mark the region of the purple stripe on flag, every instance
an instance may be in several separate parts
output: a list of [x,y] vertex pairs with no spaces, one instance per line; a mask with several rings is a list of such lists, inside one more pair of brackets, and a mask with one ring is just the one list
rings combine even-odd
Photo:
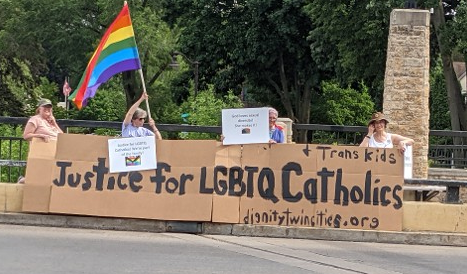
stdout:
[[106,69],[99,77],[95,85],[86,88],[85,92],[82,99],[82,105],[86,107],[88,99],[89,99],[94,97],[99,86],[104,83],[110,78],[116,74],[124,71],[135,70],[141,68],[139,59],[130,59],[115,64]]
[[110,78],[116,74],[125,71],[132,70],[136,70],[141,68],[140,62],[138,58],[134,58],[136,59],[131,59],[122,61],[115,64],[109,67],[104,71],[102,73],[99,77],[96,82],[96,84],[101,84],[105,82]]
[[87,105],[88,99],[93,98],[95,95],[98,88],[101,84],[102,83],[99,83],[91,87],[89,87],[85,90],[85,94],[83,96],[82,101],[82,105],[83,107]]

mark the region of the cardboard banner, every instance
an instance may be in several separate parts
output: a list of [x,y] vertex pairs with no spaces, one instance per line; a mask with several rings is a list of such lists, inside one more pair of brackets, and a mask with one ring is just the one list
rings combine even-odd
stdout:
[[244,108],[242,109],[222,109],[222,133],[224,137],[223,142],[224,145],[241,144],[268,143],[270,139],[269,134],[269,108]]
[[[400,231],[402,227],[402,192],[404,161],[395,149],[380,149],[343,146],[296,144],[283,144],[279,145],[259,144],[224,146],[218,142],[207,140],[179,141],[157,140],[158,165],[156,170],[110,173],[106,145],[109,137],[81,135],[60,134],[56,145],[33,142],[28,161],[23,201],[23,210],[33,212],[74,214],[167,220],[198,221],[312,227]],[[86,147],[85,152],[74,152],[70,147]],[[53,154],[43,152],[48,149],[57,151]]]
[[108,139],[108,149],[110,173],[123,172],[146,170],[157,169],[157,164],[156,147],[155,136],[149,136],[145,137],[128,138]]

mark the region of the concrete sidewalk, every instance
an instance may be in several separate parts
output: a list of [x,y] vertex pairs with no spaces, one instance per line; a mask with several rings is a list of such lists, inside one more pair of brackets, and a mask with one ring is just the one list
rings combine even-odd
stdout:
[[467,246],[467,233],[414,232],[371,231],[365,230],[333,229],[288,227],[280,226],[254,225],[234,224],[223,224],[192,222],[163,221],[135,219],[92,217],[64,215],[40,214],[14,213],[0,213],[0,224],[73,228],[108,230],[149,232],[159,233],[164,232],[174,232],[203,234],[264,237],[293,238],[320,240],[345,241],[370,242],[402,244],[438,245],[455,246]]

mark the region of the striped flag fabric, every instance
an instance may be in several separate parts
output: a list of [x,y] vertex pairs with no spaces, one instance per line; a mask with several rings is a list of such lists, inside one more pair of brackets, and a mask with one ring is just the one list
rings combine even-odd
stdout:
[[106,31],[93,55],[90,60],[84,72],[78,85],[69,98],[76,106],[79,109],[85,106],[90,98],[94,97],[99,86],[104,83],[114,75],[124,71],[141,69],[141,65],[128,6],[125,0],[124,6],[118,15]]

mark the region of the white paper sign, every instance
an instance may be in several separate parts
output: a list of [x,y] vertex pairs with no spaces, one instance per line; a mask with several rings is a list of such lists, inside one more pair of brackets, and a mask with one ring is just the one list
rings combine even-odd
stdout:
[[404,179],[412,179],[413,173],[413,153],[412,146],[406,146],[406,149],[404,153]]
[[157,169],[156,147],[155,136],[148,136],[146,137],[125,138],[113,139],[108,139],[109,163],[110,173],[124,172],[146,170]]
[[269,134],[269,108],[245,108],[241,109],[222,109],[222,133],[224,137],[223,142],[224,145],[241,144],[264,143],[268,143],[270,139]]

